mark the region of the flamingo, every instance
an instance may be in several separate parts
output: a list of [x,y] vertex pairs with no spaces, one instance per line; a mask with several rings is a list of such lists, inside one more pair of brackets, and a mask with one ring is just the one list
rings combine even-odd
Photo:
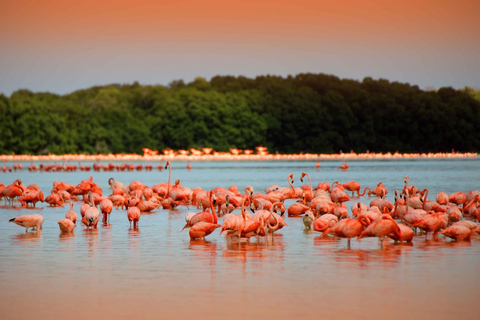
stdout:
[[395,238],[401,239],[401,230],[397,223],[393,219],[389,214],[383,214],[379,220],[373,222],[358,236],[357,240],[366,237],[378,237],[381,246],[383,246],[383,239],[391,234],[393,234]]
[[108,219],[109,221],[110,214],[113,208],[113,202],[107,197],[103,197],[99,204],[99,208],[101,212],[103,215],[103,223],[107,223]]
[[112,190],[119,189],[126,193],[128,193],[129,190],[128,189],[122,182],[119,182],[115,181],[113,177],[109,179],[108,182],[109,185]]
[[310,210],[310,207],[300,203],[295,203],[290,206],[289,207],[287,211],[289,217],[297,217],[304,214],[309,210]]
[[200,239],[205,239],[206,236],[210,235],[213,231],[221,226],[220,224],[212,223],[204,221],[200,221],[192,226],[189,231],[189,235],[191,240]]
[[438,204],[442,205],[446,205],[448,203],[448,199],[449,197],[447,193],[443,191],[440,191],[436,196],[436,200]]
[[436,213],[436,212],[431,211],[424,216],[420,220],[413,224],[414,227],[417,227],[425,231],[425,237],[427,240],[428,232],[433,232],[433,237],[436,238],[437,233],[442,229],[446,228],[448,223],[448,217],[445,213],[441,212]]
[[463,220],[461,221],[456,222],[452,225],[460,225],[464,226],[468,228],[473,232],[480,232],[480,224],[472,221]]
[[337,186],[335,186],[332,190],[331,195],[330,193],[331,200],[335,203],[341,203],[345,202],[350,201],[350,197],[340,188]]
[[368,195],[374,194],[374,195],[379,197],[383,197],[388,194],[388,191],[384,186],[382,182],[381,182],[379,183],[378,183],[376,188],[368,192]]
[[457,192],[450,194],[448,199],[450,200],[448,201],[457,205],[461,205],[465,203],[467,200],[467,196],[465,193],[461,192]]
[[[100,214],[100,213],[97,207],[95,206],[92,192],[89,192],[88,196],[89,200],[89,204],[90,206],[86,209],[84,218],[85,222],[84,223],[87,227],[88,230],[91,226],[92,227],[97,230],[97,225],[99,220]],[[83,223],[83,218],[82,221]]]
[[338,166],[338,169],[345,171],[348,170],[349,166],[346,162],[345,160],[344,160],[342,165]]
[[76,225],[72,220],[66,218],[58,221],[58,224],[60,229],[62,233],[72,233]]
[[[354,193],[357,192],[357,196],[361,196],[360,191],[361,188],[359,183],[356,181],[349,181],[347,182],[342,184],[343,188],[352,192],[352,197],[354,197]],[[365,191],[364,192],[365,194]]]
[[226,214],[224,217],[220,234],[224,233],[225,232],[230,235],[235,235],[239,237],[240,237],[243,230],[244,230],[246,223],[245,200],[242,202],[242,206],[241,215],[230,214]]
[[445,213],[447,214],[449,222],[454,223],[460,221],[463,217],[463,215],[461,209],[455,205],[453,205],[449,207]]
[[348,238],[347,245],[350,249],[350,241],[352,237],[356,237],[360,235],[363,231],[370,223],[369,218],[364,215],[359,215],[358,217],[353,219],[349,218],[343,219],[341,220],[332,227],[325,230],[322,235],[325,235],[331,232],[333,232],[335,236],[342,238]]
[[467,241],[471,241],[471,234],[472,230],[467,227],[462,225],[453,225],[449,227],[438,233],[444,235],[457,241],[461,241],[463,240]]
[[324,214],[317,218],[314,222],[313,226],[315,231],[324,233],[327,229],[331,229],[338,221],[338,217],[332,214]]
[[217,214],[216,214],[214,206],[216,197],[213,193],[213,191],[209,191],[208,193],[208,197],[210,205],[211,213],[207,211],[200,212],[194,215],[190,218],[182,229],[182,231],[186,228],[192,227],[193,226],[197,223],[201,221],[209,222],[215,224],[217,224],[218,220]]
[[310,203],[314,196],[313,190],[312,187],[311,179],[308,173],[304,172],[302,172],[300,179],[302,183],[303,181],[304,176],[308,176],[307,177],[309,181],[309,189],[305,191],[304,192],[304,199],[306,203]]
[[138,207],[134,206],[133,207],[129,207],[127,211],[127,217],[130,223],[130,229],[132,226],[132,221],[133,223],[133,228],[136,229],[137,229],[138,223],[140,219],[141,213]]
[[399,237],[397,233],[391,233],[387,236],[389,237],[395,241],[404,242],[412,242],[414,235],[414,231],[409,227],[403,224],[399,223],[400,224],[397,224],[400,229],[400,235]]
[[76,211],[73,210],[73,202],[71,202],[70,205],[70,210],[67,211],[65,215],[65,218],[71,220],[76,225],[77,215]]
[[63,206],[64,200],[64,198],[60,196],[60,195],[56,193],[53,193],[49,195],[43,200],[46,202],[51,206]]
[[42,229],[42,225],[44,220],[43,216],[39,214],[33,214],[29,215],[22,215],[16,218],[10,219],[9,222],[13,222],[17,224],[26,228],[26,232],[28,232],[29,228],[35,228],[37,233],[38,231]]
[[19,198],[19,200],[22,204],[22,206],[28,207],[28,203],[32,203],[32,207],[35,208],[35,206],[38,201],[43,202],[45,201],[43,193],[39,188],[37,185],[29,185],[23,193]]
[[[282,202],[277,202],[272,205],[272,206],[270,210],[271,215],[269,220],[265,220],[267,227],[268,232],[272,233],[272,239],[273,237],[273,233],[278,230],[279,230],[288,225],[284,220],[282,217],[286,208]],[[280,214],[277,214],[275,210],[280,209]]]
[[13,206],[13,200],[17,197],[21,197],[26,188],[22,185],[22,183],[20,179],[16,179],[13,184],[7,186],[2,189],[2,194],[5,198],[7,201],[11,202],[11,206]]

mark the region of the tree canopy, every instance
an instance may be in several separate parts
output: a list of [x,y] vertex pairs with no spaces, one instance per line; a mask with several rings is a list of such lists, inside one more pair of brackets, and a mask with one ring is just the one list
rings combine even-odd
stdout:
[[208,147],[218,151],[227,151],[231,148],[252,149],[260,145],[267,146],[270,152],[292,153],[385,152],[445,152],[453,150],[461,152],[480,152],[480,93],[470,88],[458,90],[448,87],[433,91],[424,91],[410,84],[365,78],[361,82],[324,74],[303,73],[295,76],[283,77],[266,75],[253,78],[215,75],[210,81],[200,77],[189,83],[177,79],[168,85],[114,84],[94,87],[63,95],[18,90],[8,97],[0,93],[0,133],[0,154],[129,153],[142,153],[143,146],[154,150],[201,148]]

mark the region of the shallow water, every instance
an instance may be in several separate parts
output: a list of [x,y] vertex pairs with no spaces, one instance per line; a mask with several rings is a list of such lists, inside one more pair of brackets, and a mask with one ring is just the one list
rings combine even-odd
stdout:
[[[285,218],[288,226],[278,231],[273,238],[252,239],[248,242],[227,238],[217,230],[204,241],[190,241],[186,230],[182,231],[185,213],[197,209],[182,207],[169,211],[159,209],[150,214],[142,214],[138,230],[131,230],[124,210],[113,210],[108,226],[99,225],[98,230],[88,231],[79,224],[72,236],[60,235],[57,222],[70,207],[53,208],[37,202],[37,209],[20,209],[17,201],[14,208],[2,206],[0,210],[0,319],[100,318],[105,319],[181,319],[258,318],[303,319],[315,317],[342,319],[384,318],[395,319],[445,319],[449,318],[478,319],[476,307],[478,287],[480,283],[480,236],[474,236],[471,242],[455,242],[440,235],[436,241],[418,234],[412,244],[394,244],[386,239],[382,248],[376,238],[353,240],[349,249],[346,240],[304,231],[302,218]],[[363,186],[374,187],[382,181],[389,191],[387,198],[393,202],[394,189],[402,189],[404,175],[410,175],[410,185],[416,185],[419,189],[428,188],[431,200],[440,190],[449,193],[480,189],[480,159],[420,160],[349,161],[350,167],[346,173],[337,169],[341,161],[324,161],[317,171],[312,161],[212,162],[192,162],[193,170],[186,170],[186,162],[172,162],[172,180],[180,179],[182,185],[193,188],[198,186],[206,190],[219,186],[237,185],[240,190],[251,184],[258,192],[273,184],[287,187],[287,174],[294,173],[296,187],[302,184],[299,179],[302,172],[310,173],[312,183],[357,180]],[[111,176],[125,184],[138,180],[148,186],[167,181],[168,171],[32,173],[25,170],[0,174],[0,181],[6,185],[19,177],[26,186],[36,182],[47,196],[55,180],[76,184],[90,176],[102,187],[105,195],[109,195],[108,180]],[[25,233],[23,228],[8,222],[10,218],[35,212],[41,213],[45,219],[42,231]],[[348,202],[348,207],[358,200],[367,204],[374,198],[365,197]],[[80,203],[76,202],[73,207],[79,213]],[[287,206],[294,202],[288,199]]]

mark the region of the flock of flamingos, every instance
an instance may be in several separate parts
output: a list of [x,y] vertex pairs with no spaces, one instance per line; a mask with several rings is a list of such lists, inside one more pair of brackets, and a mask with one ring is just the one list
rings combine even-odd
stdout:
[[[219,228],[221,234],[234,238],[268,237],[287,226],[286,217],[302,217],[305,228],[319,232],[324,236],[333,236],[348,239],[348,247],[352,238],[378,237],[381,246],[386,237],[396,242],[411,242],[417,232],[424,232],[426,239],[431,233],[435,238],[440,234],[458,241],[470,241],[472,234],[480,232],[480,191],[458,192],[449,195],[440,191],[433,200],[428,200],[428,189],[420,190],[409,184],[409,176],[405,177],[403,190],[395,190],[395,198],[393,203],[385,199],[389,191],[380,183],[373,189],[367,187],[362,190],[357,181],[326,183],[322,182],[313,187],[310,177],[305,171],[299,178],[303,182],[307,177],[309,182],[294,188],[294,174],[287,175],[288,187],[273,185],[260,192],[255,192],[252,186],[247,186],[241,193],[236,185],[226,188],[218,187],[211,190],[191,189],[180,184],[179,179],[171,184],[171,166],[168,160],[164,168],[169,170],[168,183],[159,183],[149,187],[138,181],[131,182],[128,186],[112,178],[108,181],[112,193],[106,197],[101,188],[90,178],[82,181],[76,186],[56,180],[47,198],[36,184],[26,186],[18,179],[9,185],[0,184],[0,200],[4,197],[5,205],[14,206],[19,202],[22,207],[35,208],[37,202],[46,202],[50,206],[61,206],[69,202],[70,208],[65,214],[65,218],[58,221],[60,232],[65,233],[73,232],[79,219],[86,229],[96,229],[99,222],[107,224],[113,208],[126,211],[131,228],[137,228],[142,213],[161,208],[169,210],[179,206],[196,206],[197,211],[186,213],[184,229],[188,228],[191,240],[203,239]],[[27,229],[41,230],[44,219],[40,213],[19,216],[9,220]],[[351,208],[351,213],[347,209],[346,202],[351,200],[350,193],[352,197],[374,196],[369,206],[357,201]],[[75,202],[82,202],[79,215],[73,208]],[[284,201],[288,199],[296,201],[287,208]],[[349,165],[345,162],[339,169],[347,169]]]

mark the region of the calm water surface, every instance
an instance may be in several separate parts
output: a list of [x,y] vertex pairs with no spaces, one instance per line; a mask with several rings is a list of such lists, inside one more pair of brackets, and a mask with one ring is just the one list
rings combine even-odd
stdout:
[[[57,221],[63,218],[69,206],[53,208],[39,202],[36,209],[20,209],[17,201],[14,209],[4,206],[2,201],[0,212],[0,319],[188,319],[229,319],[252,318],[306,319],[311,317],[331,319],[403,318],[414,319],[480,319],[477,305],[480,280],[480,236],[474,236],[471,242],[458,243],[442,236],[435,240],[426,240],[423,235],[416,236],[412,244],[394,244],[386,240],[382,249],[376,238],[353,240],[349,250],[346,240],[304,231],[302,219],[285,217],[288,226],[277,232],[273,238],[245,241],[228,239],[217,230],[204,241],[190,241],[187,231],[181,231],[186,213],[197,209],[182,207],[169,211],[158,209],[141,217],[138,230],[131,230],[124,210],[113,210],[108,227],[99,224],[98,230],[88,232],[80,224],[71,236],[60,235]],[[393,202],[394,189],[402,189],[404,175],[411,176],[410,185],[416,185],[419,189],[428,188],[431,200],[440,191],[450,192],[480,190],[480,159],[462,160],[417,160],[349,161],[350,169],[345,172],[338,170],[339,161],[325,161],[317,171],[312,161],[215,162],[193,162],[193,170],[186,170],[186,162],[172,161],[172,180],[179,179],[184,187],[208,189],[237,185],[240,190],[251,184],[258,192],[273,184],[287,186],[287,175],[292,172],[296,179],[294,186],[302,185],[299,179],[302,172],[310,173],[312,183],[356,180],[364,187],[383,182],[389,191],[387,198]],[[0,182],[9,185],[18,177],[25,185],[38,184],[46,196],[57,179],[75,185],[90,176],[102,187],[105,195],[111,194],[107,184],[110,177],[125,184],[138,180],[148,186],[167,181],[168,171],[47,173],[41,172],[31,173],[25,170],[0,174]],[[8,222],[11,217],[39,212],[45,217],[42,231],[25,233],[24,228]],[[374,199],[365,196],[347,203],[348,207],[358,201],[368,204]],[[75,202],[74,208],[79,215],[81,202]],[[288,199],[287,206],[294,202]]]

